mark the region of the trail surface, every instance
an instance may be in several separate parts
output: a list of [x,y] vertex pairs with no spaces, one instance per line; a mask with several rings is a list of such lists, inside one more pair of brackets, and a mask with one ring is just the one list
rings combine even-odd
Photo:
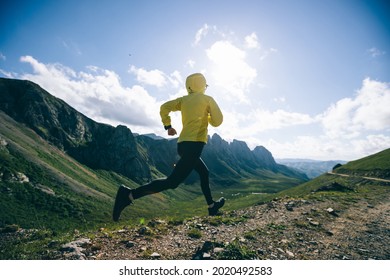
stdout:
[[83,247],[80,255],[64,252],[59,258],[68,259],[76,258],[89,259],[244,259],[250,258],[265,259],[309,259],[313,260],[354,259],[390,259],[390,186],[384,186],[381,192],[373,191],[357,195],[353,192],[342,196],[327,196],[305,200],[286,198],[241,210],[228,212],[219,217],[197,217],[177,223],[158,220],[133,228],[124,228],[114,231],[101,228]]

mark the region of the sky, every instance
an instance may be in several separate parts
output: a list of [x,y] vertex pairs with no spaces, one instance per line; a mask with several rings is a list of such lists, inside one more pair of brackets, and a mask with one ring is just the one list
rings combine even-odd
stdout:
[[[277,158],[299,158],[323,160],[354,160],[390,148],[390,8],[386,1],[374,0],[294,0],[187,1],[183,0],[103,0],[95,1],[79,0],[13,1],[5,0],[0,3],[0,77],[31,80],[93,120],[115,126],[126,125],[135,133],[152,133],[169,138],[160,121],[159,108],[166,101],[185,95],[185,79],[190,74],[200,72],[204,74],[209,86],[206,93],[216,100],[224,115],[224,123],[218,128],[209,128],[209,135],[217,133],[227,141],[238,140],[245,141],[251,149],[263,145]],[[181,130],[180,112],[171,113],[174,128]]]

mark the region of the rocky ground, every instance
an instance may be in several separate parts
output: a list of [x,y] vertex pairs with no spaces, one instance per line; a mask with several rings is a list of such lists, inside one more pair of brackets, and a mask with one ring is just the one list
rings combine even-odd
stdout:
[[135,228],[123,228],[115,231],[102,228],[90,236],[80,236],[73,242],[63,245],[57,257],[63,259],[89,259],[93,260],[108,259],[216,259],[268,259],[327,260],[390,259],[390,191],[377,193],[373,192],[364,195],[322,196],[316,196],[307,200],[286,198],[280,199],[261,205],[256,205],[246,209],[228,212],[216,217],[196,217],[183,221],[173,221],[155,220]]

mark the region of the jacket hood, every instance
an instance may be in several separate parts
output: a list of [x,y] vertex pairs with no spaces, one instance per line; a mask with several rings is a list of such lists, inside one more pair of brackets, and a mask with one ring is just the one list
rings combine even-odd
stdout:
[[186,87],[188,94],[195,93],[204,93],[206,89],[207,86],[205,77],[200,73],[195,73],[187,77],[186,82]]

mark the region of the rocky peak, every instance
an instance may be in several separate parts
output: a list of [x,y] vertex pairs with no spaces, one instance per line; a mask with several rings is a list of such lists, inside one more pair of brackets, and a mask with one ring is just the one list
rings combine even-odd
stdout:
[[256,160],[264,164],[264,166],[271,167],[275,167],[277,164],[271,152],[266,149],[265,147],[261,146],[257,146],[253,151],[254,157],[255,155]]
[[150,168],[139,152],[132,133],[130,129],[121,125],[115,128],[109,125],[98,123],[92,120],[80,113],[63,101],[51,95],[39,86],[29,81],[6,79],[0,78],[0,109],[16,120],[25,124],[31,128],[43,138],[63,150],[82,163],[87,165],[93,168],[111,170],[122,174],[137,181],[141,181],[150,179]]

